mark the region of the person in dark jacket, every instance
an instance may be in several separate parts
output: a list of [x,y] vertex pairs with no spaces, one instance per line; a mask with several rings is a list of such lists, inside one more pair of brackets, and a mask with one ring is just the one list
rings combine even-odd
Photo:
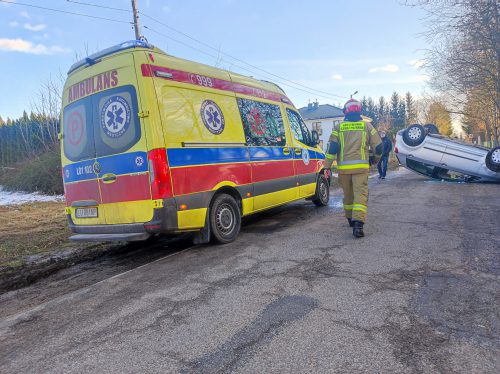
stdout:
[[378,170],[379,174],[379,179],[385,179],[387,170],[389,156],[391,151],[392,151],[392,144],[391,140],[387,137],[385,132],[381,130],[380,135],[380,136],[382,140],[383,148],[383,152],[381,157],[377,165]]

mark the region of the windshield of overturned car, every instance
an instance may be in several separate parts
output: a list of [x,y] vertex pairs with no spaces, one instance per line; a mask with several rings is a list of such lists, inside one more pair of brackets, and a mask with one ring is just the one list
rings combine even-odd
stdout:
[[407,167],[419,173],[437,180],[441,180],[449,182],[473,182],[481,180],[479,177],[467,175],[462,173],[449,170],[445,168],[434,166],[417,161],[408,159],[407,162]]

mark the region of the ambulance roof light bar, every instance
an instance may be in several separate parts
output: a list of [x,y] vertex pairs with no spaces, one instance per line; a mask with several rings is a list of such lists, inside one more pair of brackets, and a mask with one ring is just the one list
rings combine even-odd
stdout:
[[68,72],[68,75],[79,68],[86,66],[90,66],[100,61],[104,57],[127,49],[136,48],[143,48],[154,49],[153,45],[141,40],[131,40],[105,49],[101,51],[95,53],[72,65]]

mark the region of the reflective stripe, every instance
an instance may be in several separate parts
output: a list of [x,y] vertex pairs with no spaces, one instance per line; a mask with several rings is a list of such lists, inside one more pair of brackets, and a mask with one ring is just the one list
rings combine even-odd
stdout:
[[365,160],[349,160],[347,161],[343,161],[339,162],[339,165],[345,165],[362,164],[369,164],[369,162]]
[[325,156],[325,158],[330,160],[334,160],[336,159],[336,155],[328,154],[328,152]]
[[367,212],[367,206],[366,206],[362,204],[353,204],[352,206],[352,210],[358,211]]
[[338,136],[339,133],[337,131],[333,130],[331,134],[333,136]]
[[344,203],[344,210],[353,210],[353,205],[345,205]]
[[340,132],[349,131],[364,131],[365,129],[365,123],[363,122],[344,122],[340,124]]
[[363,131],[362,136],[362,140],[361,144],[360,155],[362,160],[366,160],[365,145],[366,147],[366,131]]
[[375,128],[372,128],[371,132],[370,130],[371,135],[375,135],[377,132]]
[[338,168],[340,170],[360,169],[369,169],[369,165],[367,164],[356,164],[352,165],[339,165]]
[[342,161],[343,161],[344,157],[344,134],[342,133],[340,133],[340,155],[339,160]]

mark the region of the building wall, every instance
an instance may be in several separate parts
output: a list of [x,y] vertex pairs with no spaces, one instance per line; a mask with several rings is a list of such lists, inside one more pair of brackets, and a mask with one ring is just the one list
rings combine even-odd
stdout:
[[342,116],[337,118],[322,119],[306,120],[304,121],[309,129],[310,131],[314,130],[318,131],[320,140],[320,145],[322,149],[325,149],[329,138],[333,128],[335,122],[341,123],[339,122],[343,120]]

